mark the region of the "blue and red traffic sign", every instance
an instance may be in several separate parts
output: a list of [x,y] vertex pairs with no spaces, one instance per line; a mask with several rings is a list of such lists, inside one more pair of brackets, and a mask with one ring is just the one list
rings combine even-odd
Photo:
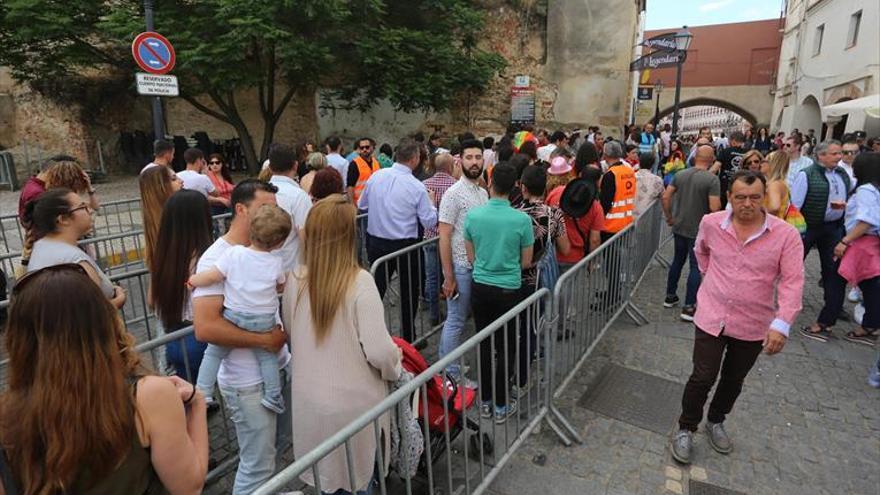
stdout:
[[165,37],[155,32],[145,32],[138,35],[134,40],[132,44],[132,53],[135,60],[141,69],[152,74],[165,74],[172,70],[175,64],[175,53],[172,45]]

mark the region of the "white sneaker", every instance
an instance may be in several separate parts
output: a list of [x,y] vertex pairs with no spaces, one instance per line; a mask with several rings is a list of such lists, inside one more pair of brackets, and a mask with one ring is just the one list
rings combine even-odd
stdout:
[[850,302],[857,303],[862,300],[861,292],[859,288],[857,287],[853,287],[849,292],[847,298]]

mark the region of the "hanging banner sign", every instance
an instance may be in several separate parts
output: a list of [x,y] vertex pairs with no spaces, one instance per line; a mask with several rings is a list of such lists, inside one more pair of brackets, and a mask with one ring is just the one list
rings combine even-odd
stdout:
[[669,52],[661,51],[651,53],[647,55],[643,56],[631,63],[630,68],[631,71],[638,71],[648,69],[656,69],[674,66],[685,62],[687,55],[687,51],[681,51]]

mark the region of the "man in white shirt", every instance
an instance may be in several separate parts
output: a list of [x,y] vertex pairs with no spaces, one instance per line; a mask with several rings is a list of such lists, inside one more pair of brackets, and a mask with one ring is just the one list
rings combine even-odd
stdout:
[[143,167],[140,173],[143,174],[145,171],[157,166],[166,166],[170,167],[174,157],[175,148],[172,142],[162,139],[157,139],[154,143],[154,160]]
[[790,190],[794,183],[796,178],[801,171],[813,164],[813,160],[807,157],[801,155],[802,140],[800,134],[794,133],[784,139],[783,150],[789,155],[790,162],[789,171],[787,177],[787,183]]
[[337,170],[344,182],[348,176],[348,167],[349,163],[347,159],[341,155],[342,151],[342,142],[340,138],[336,136],[332,136],[327,139],[327,144],[329,151],[327,158],[328,165]]
[[549,162],[553,153],[557,148],[566,146],[567,141],[567,137],[563,131],[557,130],[550,136],[550,143],[545,146],[538,148],[537,153],[538,159],[547,162]]
[[186,169],[176,174],[182,180],[184,189],[197,191],[203,194],[208,200],[210,205],[215,205],[229,207],[229,203],[226,199],[219,197],[218,193],[214,185],[208,177],[202,173],[205,169],[206,165],[203,152],[196,148],[189,148],[184,153],[184,159],[186,163]]
[[[196,339],[200,341],[234,348],[222,362],[218,375],[218,385],[226,405],[230,409],[239,447],[239,463],[232,494],[249,494],[271,477],[275,470],[276,452],[290,444],[291,421],[290,386],[281,387],[285,403],[285,413],[279,415],[261,404],[263,383],[258,362],[252,348],[261,348],[277,354],[283,384],[288,384],[290,354],[286,346],[287,334],[277,325],[271,332],[259,333],[243,330],[222,317],[224,292],[222,284],[195,289],[193,293],[193,320]],[[255,179],[248,179],[238,184],[230,195],[233,217],[227,233],[208,248],[199,260],[196,271],[200,272],[211,268],[225,251],[235,245],[246,245],[250,243],[250,219],[263,204],[275,204],[275,186]]]
[[282,247],[277,251],[282,258],[283,266],[286,272],[293,271],[300,263],[300,241],[307,217],[312,205],[309,195],[303,191],[293,178],[297,171],[297,161],[294,149],[288,145],[275,144],[270,148],[269,157],[269,167],[273,175],[269,182],[278,189],[276,194],[277,204],[290,215],[292,224],[291,232]]
[[854,173],[852,165],[856,157],[860,152],[860,147],[854,136],[847,136],[842,145],[842,157],[838,164],[847,174],[850,178],[851,184],[855,185],[857,182]]

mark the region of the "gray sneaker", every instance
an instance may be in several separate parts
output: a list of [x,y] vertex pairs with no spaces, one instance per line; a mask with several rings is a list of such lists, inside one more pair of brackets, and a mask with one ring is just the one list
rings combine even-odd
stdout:
[[724,428],[723,423],[713,423],[707,421],[705,428],[709,442],[713,449],[722,454],[729,454],[732,450],[732,444],[730,439]]
[[675,460],[683,464],[689,464],[690,460],[693,442],[693,434],[690,430],[682,429],[677,432],[677,433],[672,442],[672,455]]

